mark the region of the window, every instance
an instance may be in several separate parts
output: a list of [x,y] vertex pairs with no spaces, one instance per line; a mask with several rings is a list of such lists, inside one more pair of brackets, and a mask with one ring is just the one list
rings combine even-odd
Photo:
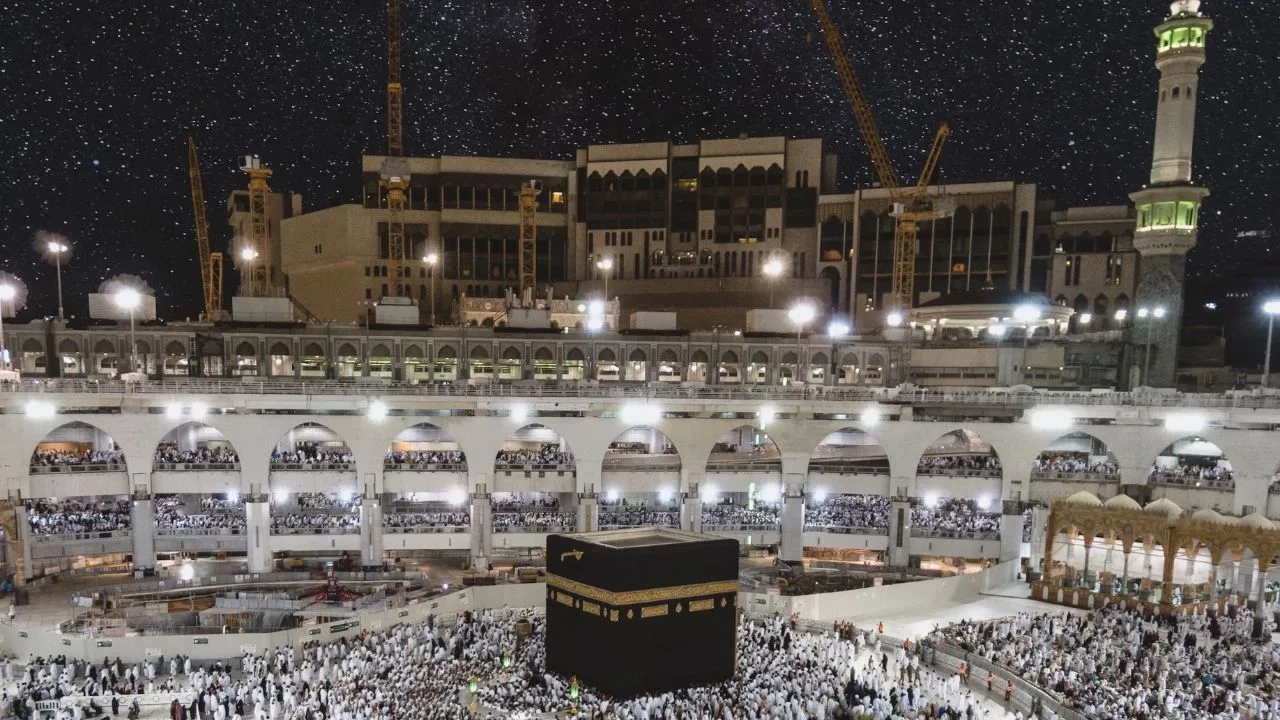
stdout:
[[565,201],[565,196],[564,192],[560,191],[553,191],[551,194],[551,204],[563,204]]

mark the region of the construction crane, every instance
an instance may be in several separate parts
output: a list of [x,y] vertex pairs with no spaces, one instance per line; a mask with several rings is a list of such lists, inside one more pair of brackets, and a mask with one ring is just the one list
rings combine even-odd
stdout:
[[241,158],[240,169],[249,176],[248,195],[251,230],[249,236],[241,239],[237,252],[239,262],[237,267],[241,268],[241,297],[272,297],[276,295],[273,279],[268,204],[270,193],[268,179],[272,173],[270,169],[262,165],[257,155],[248,155]]
[[531,180],[522,184],[519,193],[520,231],[520,265],[519,270],[520,292],[520,306],[533,308],[536,304],[536,247],[538,196],[542,189],[540,180]]
[[196,145],[193,138],[188,137],[189,176],[194,215],[198,258],[201,275],[205,314],[210,321],[218,319],[222,316],[223,266],[223,254],[219,252],[211,252],[203,188]]
[[405,224],[404,217],[407,193],[410,179],[409,164],[406,159],[393,157],[383,160],[379,184],[386,190],[388,213],[388,258],[391,269],[390,276],[396,279],[394,296],[410,296],[406,279],[407,245],[405,235]]
[[403,156],[402,115],[402,96],[403,88],[401,82],[400,64],[401,54],[400,9],[399,0],[388,0],[388,60],[387,111],[388,153],[391,156]]
[[917,241],[920,222],[951,216],[953,209],[947,201],[929,199],[927,190],[940,158],[942,147],[951,131],[945,122],[938,130],[916,186],[904,188],[898,179],[872,113],[836,25],[831,17],[824,0],[810,0],[819,20],[826,42],[881,184],[889,193],[896,222],[891,298],[888,309],[901,313],[904,321],[913,303]]

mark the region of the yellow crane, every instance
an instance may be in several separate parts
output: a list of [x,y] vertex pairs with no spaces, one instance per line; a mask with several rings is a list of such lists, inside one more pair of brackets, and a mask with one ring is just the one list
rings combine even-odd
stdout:
[[219,252],[211,252],[203,188],[196,145],[193,138],[188,137],[189,176],[194,215],[198,257],[201,275],[205,316],[210,320],[220,319],[222,314],[223,268],[223,254]]
[[400,64],[401,54],[400,7],[399,0],[388,0],[388,77],[387,90],[388,154],[392,156],[403,156],[402,115],[402,96],[403,88],[401,82]]
[[388,213],[388,258],[391,269],[389,275],[396,280],[393,296],[410,296],[406,274],[407,248],[404,216],[410,177],[408,160],[401,158],[392,157],[384,160],[381,171],[380,184],[386,191]]
[[238,250],[238,266],[241,270],[241,297],[273,297],[277,295],[272,272],[272,254],[268,208],[270,190],[268,179],[273,171],[262,165],[256,154],[242,157],[240,168],[249,176],[248,193],[250,224],[250,235],[246,238],[242,238]]
[[539,206],[538,196],[541,191],[541,183],[537,180],[531,180],[522,184],[519,193],[520,231],[520,263],[519,270],[520,292],[519,304],[523,307],[536,307],[536,236],[537,230],[536,219]]
[[889,192],[896,219],[893,272],[890,309],[902,313],[904,320],[913,303],[917,241],[920,222],[948,217],[952,213],[945,203],[932,201],[927,194],[927,189],[938,164],[942,147],[951,131],[945,122],[938,130],[918,181],[915,186],[904,188],[900,183],[880,134],[869,104],[862,89],[837,27],[829,12],[824,0],[811,0],[811,4],[818,17],[826,42],[881,184]]

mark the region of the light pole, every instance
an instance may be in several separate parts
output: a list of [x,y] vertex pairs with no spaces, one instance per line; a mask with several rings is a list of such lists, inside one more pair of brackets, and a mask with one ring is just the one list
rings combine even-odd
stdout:
[[1149,384],[1149,378],[1152,343],[1152,332],[1155,321],[1164,317],[1166,311],[1163,306],[1159,306],[1153,309],[1141,308],[1137,312],[1138,319],[1146,319],[1151,318],[1147,322],[1146,337],[1144,345],[1144,367],[1142,377],[1142,383],[1145,385]]
[[769,259],[765,264],[763,268],[763,272],[768,279],[769,287],[769,306],[772,310],[774,306],[774,291],[777,277],[779,277],[783,270],[782,261],[775,256]]
[[47,244],[47,251],[54,255],[56,271],[58,300],[58,319],[63,321],[64,317],[63,297],[61,278],[61,255],[70,249],[66,244],[59,241],[50,240]]
[[1030,325],[1041,317],[1041,312],[1039,308],[1029,305],[1022,305],[1015,308],[1014,315],[1015,319],[1021,321],[1024,325],[1024,338],[1021,370],[1019,375],[1025,380],[1028,367],[1027,362],[1027,358],[1029,343],[1029,338],[1031,333]]
[[430,301],[430,325],[435,326],[435,305],[436,283],[436,269],[439,259],[438,253],[431,252],[423,257],[423,262],[428,266],[430,290],[429,289]]
[[609,300],[608,286],[609,277],[614,266],[614,263],[611,257],[606,256],[597,262],[597,268],[601,270],[604,278],[604,299],[607,306]]
[[1266,389],[1269,385],[1269,380],[1274,319],[1276,314],[1280,313],[1280,300],[1272,300],[1265,303],[1263,307],[1264,312],[1268,315],[1268,330],[1264,364],[1264,371],[1261,380],[1261,386]]
[[801,342],[804,326],[813,320],[816,315],[816,311],[813,305],[806,303],[802,303],[794,306],[788,311],[788,317],[797,327],[797,357],[796,370],[797,380],[800,374],[803,363]]
[[1000,358],[1003,338],[1006,333],[1006,326],[1002,325],[993,325],[988,327],[987,332],[989,337],[995,337],[997,341],[997,353],[996,358],[997,368],[997,383],[1000,383],[1000,369],[1001,365]]
[[130,373],[137,372],[136,338],[135,334],[134,311],[141,304],[142,296],[140,292],[131,288],[124,288],[116,292],[115,299],[118,306],[128,311],[130,324]]
[[5,305],[14,299],[17,294],[17,289],[11,284],[5,283],[0,285],[0,370],[7,369],[9,364],[4,342],[3,320]]
[[842,360],[839,356],[841,351],[839,342],[850,333],[851,329],[850,325],[842,320],[836,319],[829,323],[827,333],[832,342],[831,379],[826,384],[839,385],[839,373],[843,369]]

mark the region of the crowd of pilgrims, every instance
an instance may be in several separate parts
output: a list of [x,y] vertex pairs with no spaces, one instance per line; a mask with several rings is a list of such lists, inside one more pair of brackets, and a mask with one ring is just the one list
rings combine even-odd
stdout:
[[385,455],[384,464],[388,466],[403,465],[464,465],[466,462],[464,453],[460,451],[437,451],[390,451]]
[[273,504],[270,518],[272,532],[278,532],[282,530],[349,533],[358,530],[360,523],[358,508],[360,501],[358,497],[352,496],[346,497],[331,493],[299,493],[293,496],[294,504],[299,511],[295,511],[291,508],[287,510],[277,510],[277,504]]
[[999,473],[1002,468],[999,458],[993,455],[989,456],[967,455],[948,456],[940,455],[929,455],[919,458],[917,469],[917,474],[929,474],[936,471],[940,471],[944,474],[948,471],[982,472]]
[[1280,648],[1269,639],[1275,623],[1266,617],[1266,641],[1252,640],[1254,615],[1245,608],[1235,608],[1233,616],[1213,616],[1200,612],[1185,616],[1163,616],[1111,605],[1084,615],[1065,613],[1019,615],[991,621],[966,621],[933,631],[930,638],[957,645],[971,653],[1011,669],[1026,680],[1057,695],[1063,703],[1093,720],[1190,720],[1204,718],[1280,718]]
[[777,526],[780,522],[780,509],[779,504],[761,503],[758,500],[753,509],[744,505],[730,502],[712,503],[703,503],[701,518],[704,528],[708,526],[739,526],[748,525],[757,526],[762,525]]
[[558,444],[548,443],[535,448],[530,448],[511,450],[500,450],[496,456],[495,465],[504,467],[511,466],[540,465],[571,465],[575,461],[572,453],[562,449]]
[[[147,693],[175,693],[192,699],[184,706],[175,699],[169,707],[169,718],[217,720],[461,720],[472,717],[463,688],[474,678],[482,717],[495,710],[518,714],[574,711],[578,716],[625,720],[707,718],[851,720],[899,718],[975,718],[981,709],[970,693],[946,691],[946,681],[921,671],[919,656],[882,646],[874,632],[800,633],[781,617],[753,621],[741,616],[737,644],[738,671],[730,682],[615,701],[584,688],[575,702],[568,681],[545,671],[545,621],[532,612],[484,611],[460,615],[455,623],[424,622],[360,634],[326,644],[310,643],[297,652],[291,645],[246,654],[234,662],[194,663],[186,657],[157,657],[136,665],[106,658],[99,664],[59,658],[28,658],[26,665],[5,664],[6,675],[16,679],[16,693],[5,692],[1,710],[21,719],[33,717],[35,701],[71,697],[101,709],[138,715],[114,696]],[[533,633],[517,645],[516,617],[528,617]]]
[[624,498],[613,502],[601,502],[598,507],[597,518],[599,526],[603,528],[614,527],[659,526],[678,527],[680,519],[680,511],[675,499],[665,503],[651,503]]
[[439,512],[397,512],[383,513],[383,527],[404,528],[445,527],[466,527],[470,525],[470,516],[468,512],[462,511],[443,511]]
[[1081,473],[1092,473],[1113,476],[1118,473],[1118,466],[1112,460],[1092,460],[1087,453],[1042,453],[1035,461],[1034,470],[1041,472]]
[[822,501],[805,505],[805,525],[832,527],[888,528],[891,502],[886,496],[852,494],[829,496]]
[[201,447],[191,450],[179,450],[176,444],[170,443],[162,443],[154,455],[153,462],[160,464],[234,464],[239,462],[238,456],[231,448],[219,447]]
[[1162,468],[1154,467],[1150,474],[1150,482],[1189,486],[1211,485],[1216,486],[1230,486],[1233,482],[1233,475],[1232,471],[1217,464],[1215,460],[1206,463],[1204,459],[1190,459],[1179,456],[1177,465]]
[[243,503],[218,496],[202,496],[200,512],[192,512],[182,497],[177,495],[156,495],[155,500],[155,522],[157,528],[179,530],[186,529],[237,530],[246,528],[245,507]]
[[271,464],[279,464],[313,466],[349,464],[354,462],[354,456],[347,450],[326,450],[310,444],[300,444],[294,451],[278,450],[272,454]]
[[57,450],[42,451],[38,449],[33,454],[31,460],[31,466],[103,465],[115,464],[124,462],[123,452],[118,450],[102,450],[92,449],[80,451]]
[[951,498],[940,499],[931,506],[925,503],[914,505],[911,510],[911,523],[912,533],[921,536],[969,536],[999,534],[1001,522],[1000,514],[982,511],[974,500],[969,499]]
[[105,532],[131,529],[130,501],[122,499],[77,498],[57,500],[47,499],[34,499],[28,507],[28,523],[33,534],[46,535]]

